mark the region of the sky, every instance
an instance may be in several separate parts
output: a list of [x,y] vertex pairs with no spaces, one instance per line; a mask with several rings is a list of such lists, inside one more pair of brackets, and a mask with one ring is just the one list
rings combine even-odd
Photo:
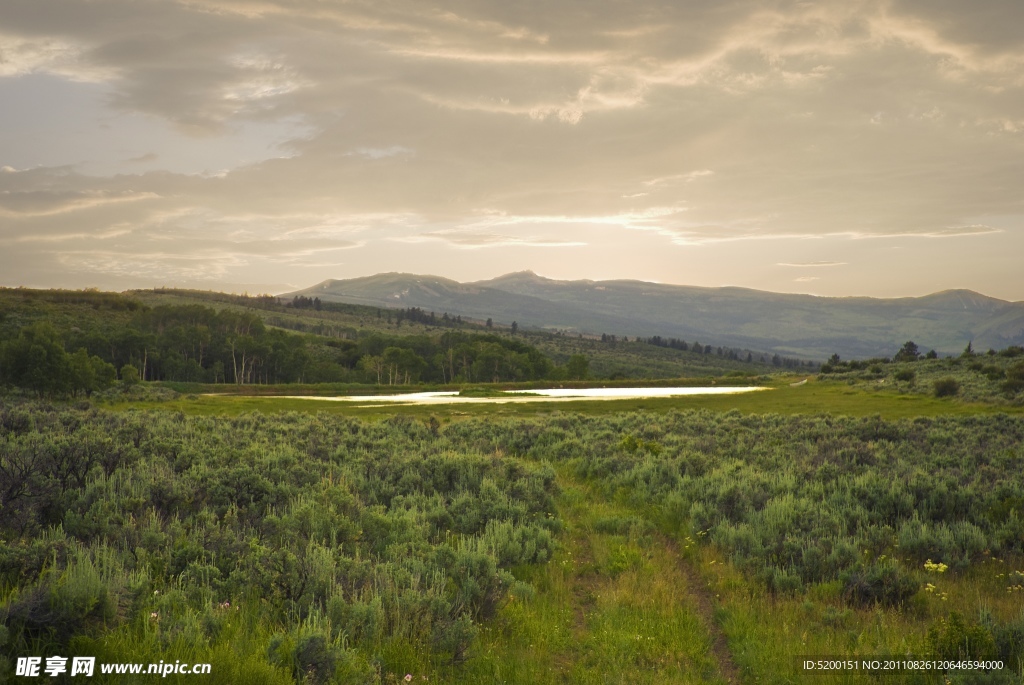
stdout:
[[3,0],[0,4],[0,286],[124,289],[169,286],[256,293],[283,293],[320,282],[401,270],[474,282],[525,269],[555,279],[626,279],[839,296],[902,297],[964,287],[1007,300],[1024,301],[1024,4],[1017,0],[917,0],[812,2],[615,0],[438,0]]

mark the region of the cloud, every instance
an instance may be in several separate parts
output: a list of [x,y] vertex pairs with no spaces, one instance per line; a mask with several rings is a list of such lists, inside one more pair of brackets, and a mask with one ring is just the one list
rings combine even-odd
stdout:
[[73,39],[57,36],[19,36],[0,33],[0,77],[15,77],[38,73],[46,73],[62,77],[73,81],[90,82],[99,82],[111,80],[116,77],[116,69],[92,63],[85,58],[86,45]]
[[916,231],[885,233],[866,233],[855,232],[843,234],[856,239],[903,238],[950,238],[976,236],[982,236],[1000,233],[1003,230],[985,225],[977,224],[975,225],[939,227],[923,229]]
[[[462,250],[476,250],[472,268],[501,273],[510,253],[488,247],[577,247],[593,261],[561,266],[610,273],[630,251],[629,274],[666,281],[694,271],[650,271],[653,263],[673,264],[731,251],[720,279],[746,283],[742,262],[812,268],[842,265],[843,278],[871,280],[863,254],[846,262],[787,262],[806,241],[847,241],[866,251],[878,240],[928,239],[936,254],[968,253],[979,263],[1006,255],[1024,228],[1024,122],[1024,36],[1014,28],[1024,19],[1021,3],[998,1],[984,7],[920,0],[860,0],[768,6],[752,1],[624,4],[604,0],[552,2],[540,9],[510,3],[324,2],[309,0],[193,0],[165,3],[6,0],[0,11],[0,98],[16,83],[39,98],[18,118],[24,98],[7,98],[0,116],[0,218],[10,252],[0,258],[7,274],[75,265],[76,273],[102,272],[105,259],[126,279],[136,278],[131,255],[182,274],[204,264],[228,282],[301,282],[337,265],[341,249],[360,255],[346,269],[389,270],[396,259],[433,259],[438,271],[468,269]],[[95,110],[53,105],[50,87],[94,94]],[[996,278],[978,266],[960,280]],[[89,145],[103,125],[103,144]],[[935,261],[938,277],[954,278]]]
[[409,242],[413,243],[434,240],[442,241],[454,247],[462,249],[473,249],[504,247],[538,247],[542,248],[559,247],[577,247],[586,245],[585,242],[530,236],[516,236],[496,233],[476,232],[461,230],[440,230],[394,239],[400,242]]
[[688,182],[701,177],[711,175],[715,172],[707,169],[692,171],[687,173],[675,174],[668,176],[651,179],[644,181],[642,185],[649,186],[656,186],[668,184],[676,182]]
[[346,154],[372,160],[415,154],[413,150],[400,145],[394,145],[382,148],[362,147],[353,150]]
[[79,191],[64,192],[39,190],[35,191],[11,192],[7,191],[0,194],[0,216],[10,218],[29,218],[59,215],[118,204],[139,202],[159,198],[157,194],[150,192],[120,192],[122,193]]
[[159,159],[159,155],[153,152],[149,152],[138,156],[124,160],[130,163],[144,163],[153,162]]

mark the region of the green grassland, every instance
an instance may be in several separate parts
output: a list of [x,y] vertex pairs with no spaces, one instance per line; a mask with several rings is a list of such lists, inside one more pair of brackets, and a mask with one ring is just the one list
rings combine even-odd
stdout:
[[[645,400],[643,411],[605,411],[606,402],[588,402],[586,415],[554,406],[501,417],[502,405],[470,405],[437,420],[436,413],[401,415],[401,409],[286,412],[281,398],[247,397],[177,398],[146,411],[6,403],[0,409],[2,528],[0,551],[0,649],[7,659],[30,653],[90,654],[111,660],[214,662],[212,682],[397,683],[412,678],[444,683],[805,682],[793,673],[793,655],[1007,656],[1011,669],[985,682],[1018,683],[1024,644],[1024,490],[1024,420],[986,404],[865,393],[844,383],[811,382],[794,387],[781,378],[776,389],[744,396],[693,399],[726,403],[690,412],[682,400]],[[773,394],[786,399],[790,411],[765,411]],[[831,415],[817,411],[845,396],[852,403]],[[813,676],[816,683],[855,682],[847,677]],[[908,675],[886,682],[939,682]]]
[[1006,406],[1024,406],[1024,349],[1012,346],[1000,351],[991,350],[985,353],[934,359],[920,359],[913,361],[897,361],[875,360],[851,363],[842,363],[822,374],[820,378],[843,382],[861,389],[869,389],[879,394],[906,396],[935,395],[935,382],[952,381],[955,389],[949,394],[967,402],[981,402]]
[[[631,342],[498,330],[501,339],[526,341],[558,364],[583,353],[597,379],[557,382],[568,387],[651,385],[762,385],[767,389],[745,394],[595,401],[360,406],[314,396],[447,389],[487,399],[504,389],[550,387],[550,380],[483,384],[423,383],[382,387],[351,376],[334,383],[246,384],[177,381],[130,383],[42,402],[27,388],[0,396],[0,681],[23,655],[95,655],[102,661],[210,661],[209,683],[394,684],[405,683],[812,683],[826,685],[879,681],[862,676],[796,674],[794,656],[1002,658],[1004,672],[887,675],[885,683],[1021,683],[1024,666],[1024,410],[1016,380],[1022,358],[1014,349],[958,358],[830,364],[824,373],[781,373],[773,366]],[[251,317],[327,355],[370,334],[438,336],[447,329],[406,321],[399,327],[373,308],[345,305],[329,311],[287,308],[272,299],[174,291],[107,293],[0,290],[0,339],[10,341],[41,320],[52,328],[51,343],[117,336],[148,307],[198,305]],[[956,391],[938,393],[936,382],[950,380]],[[486,332],[467,320],[463,332]]]
[[475,657],[462,669],[445,673],[442,680],[457,683],[536,683],[540,684],[610,682],[657,683],[726,683],[736,670],[719,649],[723,638],[706,606],[706,592],[675,544],[634,513],[626,504],[606,500],[564,468],[560,473],[559,511],[565,526],[562,545],[547,565],[517,569],[517,575],[536,589],[531,597],[511,600],[494,622],[482,630]]
[[555,413],[579,413],[598,416],[630,411],[666,412],[674,410],[703,409],[725,412],[733,410],[758,414],[776,413],[784,415],[829,413],[837,415],[866,416],[880,415],[889,418],[909,418],[920,416],[1024,413],[1023,406],[1001,406],[985,402],[967,402],[953,398],[939,398],[921,393],[898,394],[867,385],[851,385],[844,381],[819,380],[805,377],[783,376],[774,378],[766,383],[770,390],[732,395],[688,396],[665,398],[554,402],[535,401],[499,404],[396,405],[354,406],[356,403],[288,397],[228,395],[172,395],[173,399],[158,401],[142,401],[114,398],[104,405],[115,410],[139,408],[159,409],[197,415],[237,415],[253,411],[272,413],[286,411],[335,414],[370,419],[379,419],[395,415],[456,420],[471,417],[522,416],[543,416]]

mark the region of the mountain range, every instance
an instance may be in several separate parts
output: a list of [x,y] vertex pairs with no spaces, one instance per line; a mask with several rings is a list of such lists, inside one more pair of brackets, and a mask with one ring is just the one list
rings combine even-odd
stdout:
[[957,354],[971,341],[976,351],[1024,343],[1024,302],[1009,302],[966,290],[948,290],[925,296],[886,299],[863,297],[829,297],[775,293],[735,287],[701,287],[659,284],[633,280],[563,281],[548,279],[527,270],[480,282],[462,283],[437,276],[392,273],[342,280],[327,280],[312,287],[279,296],[285,298],[301,295],[333,301],[393,308],[419,307],[425,310],[508,324],[515,321],[522,327],[578,333],[675,337],[691,342],[738,347],[822,360],[837,352],[842,358],[863,358],[893,355],[907,339],[915,341],[922,350],[934,349],[942,354]]

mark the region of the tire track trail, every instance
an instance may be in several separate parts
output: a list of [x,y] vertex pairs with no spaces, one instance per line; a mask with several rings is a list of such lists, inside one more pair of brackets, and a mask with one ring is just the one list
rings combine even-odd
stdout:
[[[730,653],[727,640],[715,618],[715,602],[696,569],[684,556],[678,543],[667,536],[647,529],[640,540],[633,533],[609,532],[607,521],[643,521],[625,506],[607,501],[586,484],[563,473],[559,479],[563,489],[562,514],[567,524],[566,547],[571,551],[572,569],[566,577],[573,647],[555,660],[565,682],[575,682],[581,667],[591,663],[603,650],[614,646],[604,636],[610,629],[624,632],[632,614],[645,616],[643,627],[633,623],[629,630],[637,632],[634,653],[619,655],[620,676],[630,676],[628,661],[635,661],[635,675],[655,671],[655,683],[679,681],[668,679],[672,671],[683,676],[683,682],[707,682],[740,685],[742,676]],[[631,553],[637,556],[631,563],[614,557],[628,558]]]
[[741,672],[734,660],[725,634],[715,617],[715,606],[713,597],[694,565],[682,553],[677,542],[665,536],[660,536],[663,542],[678,559],[678,568],[686,580],[694,607],[711,639],[711,650],[722,678],[727,682],[736,685],[742,682]]

